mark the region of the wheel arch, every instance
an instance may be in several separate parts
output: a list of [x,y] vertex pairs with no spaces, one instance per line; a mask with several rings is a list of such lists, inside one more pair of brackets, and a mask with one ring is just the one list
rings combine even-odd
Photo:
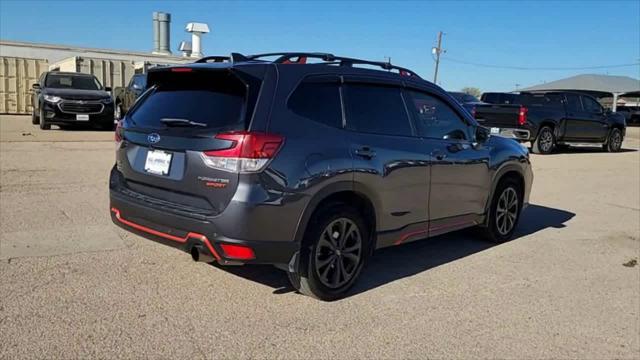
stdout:
[[[516,180],[520,186],[521,190],[521,201],[523,200],[524,194],[526,190],[526,184],[525,177],[522,169],[518,165],[514,164],[507,164],[499,169],[493,179],[490,192],[485,205],[485,214],[488,214],[496,190],[501,182],[509,178]],[[485,216],[485,222],[487,218],[488,220],[488,216]]]
[[[352,182],[345,181],[331,184],[322,189],[315,194],[304,209],[303,213],[298,222],[295,234],[295,241],[303,245],[304,236],[315,214],[326,205],[333,203],[340,203],[353,204],[357,208],[362,210],[361,212],[371,231],[370,240],[375,241],[375,237],[377,220],[374,203],[369,195],[365,194],[361,189],[355,188]],[[371,249],[375,248],[375,244],[372,244]]]

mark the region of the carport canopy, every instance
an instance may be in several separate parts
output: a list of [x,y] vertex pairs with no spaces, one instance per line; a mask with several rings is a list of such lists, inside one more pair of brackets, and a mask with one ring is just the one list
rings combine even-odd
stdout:
[[616,76],[592,74],[584,74],[554,81],[522,89],[519,91],[550,91],[557,90],[583,92],[598,98],[613,97],[612,107],[612,111],[616,112],[616,105],[619,97],[636,97],[640,92],[640,80],[625,76]]

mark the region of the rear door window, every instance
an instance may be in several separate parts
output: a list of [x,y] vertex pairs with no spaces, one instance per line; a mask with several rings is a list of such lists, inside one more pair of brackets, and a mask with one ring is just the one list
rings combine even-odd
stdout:
[[412,136],[413,133],[409,117],[399,88],[369,84],[357,83],[351,83],[343,87],[345,95],[345,109],[348,128],[359,132],[401,136]]
[[205,124],[205,129],[238,130],[245,130],[248,122],[248,116],[244,116],[247,103],[246,85],[238,78],[228,71],[207,71],[177,72],[163,71],[149,75],[150,91],[136,105],[129,115],[135,126],[146,128],[164,128],[168,127],[160,120],[165,119],[183,119]]
[[416,126],[419,136],[438,139],[444,139],[467,140],[467,135],[468,127],[464,120],[445,102],[434,96],[422,92],[414,91],[409,91],[408,94],[411,99],[409,107],[414,116]]
[[520,94],[519,104],[529,107],[536,108],[534,107],[551,108],[561,108],[563,105],[561,96],[557,94]]
[[571,113],[574,113],[583,112],[583,109],[582,104],[578,95],[571,94],[567,94],[566,97],[566,101],[567,111]]
[[308,78],[301,83],[292,94],[288,101],[289,109],[296,114],[311,120],[330,126],[340,128],[342,127],[342,114],[339,85],[337,79],[317,78]]

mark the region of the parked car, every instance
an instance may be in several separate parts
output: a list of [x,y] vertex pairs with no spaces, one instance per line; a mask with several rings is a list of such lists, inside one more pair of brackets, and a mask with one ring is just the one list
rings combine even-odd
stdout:
[[51,71],[43,73],[37,83],[33,85],[34,92],[33,101],[32,123],[44,130],[49,130],[52,124],[64,126],[69,125],[88,124],[105,129],[112,129],[114,109],[109,87],[103,87],[96,77],[89,74]]
[[475,96],[462,92],[448,92],[452,97],[468,111],[473,115],[475,111],[475,106],[478,105],[487,104],[479,100]]
[[146,74],[134,74],[126,87],[116,87],[113,92],[113,96],[115,105],[115,119],[118,120],[130,109],[137,99],[146,89]]
[[622,105],[617,107],[616,112],[624,116],[625,120],[627,124],[640,124],[640,106],[630,106]]
[[523,92],[511,99],[512,103],[508,104],[492,104],[476,106],[475,118],[478,122],[491,130],[491,133],[514,138],[522,142],[531,141],[533,153],[548,154],[554,151],[558,145],[565,146],[586,144],[601,146],[606,150],[616,152],[620,150],[626,130],[626,124],[622,115],[606,111],[593,97],[579,93],[563,92],[529,93]]
[[[527,205],[532,183],[532,173],[527,150],[515,141],[490,135],[443,89],[418,77],[413,71],[385,63],[314,53],[285,53],[248,56],[233,54],[227,63],[208,63],[207,57],[189,65],[149,70],[147,79],[148,89],[125,116],[116,130],[116,163],[110,174],[110,205],[112,222],[134,233],[190,253],[195,261],[217,262],[222,265],[271,264],[286,270],[293,286],[303,293],[326,301],[342,297],[355,282],[374,249],[398,245],[468,227],[479,226],[490,240],[501,242],[511,239],[523,208]],[[312,57],[317,63],[305,63]],[[360,66],[379,67],[385,71]]]

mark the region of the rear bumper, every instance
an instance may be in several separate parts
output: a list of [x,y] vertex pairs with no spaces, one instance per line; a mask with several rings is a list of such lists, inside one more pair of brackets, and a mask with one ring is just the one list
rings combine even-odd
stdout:
[[[293,256],[299,250],[299,243],[292,241],[250,241],[229,238],[220,233],[219,229],[214,220],[198,220],[167,212],[155,207],[147,206],[125,196],[112,189],[110,193],[110,206],[111,218],[114,223],[124,229],[148,239],[191,253],[193,247],[197,246],[216,261],[223,265],[252,264],[288,264]],[[252,259],[239,259],[227,255],[221,245],[224,244],[240,245],[251,248],[256,256]],[[250,224],[237,224],[237,226],[250,226]]]
[[519,128],[496,128],[488,127],[489,130],[495,129],[499,129],[498,133],[491,132],[492,135],[497,135],[505,137],[514,139],[520,141],[531,141],[531,131],[527,129]]

